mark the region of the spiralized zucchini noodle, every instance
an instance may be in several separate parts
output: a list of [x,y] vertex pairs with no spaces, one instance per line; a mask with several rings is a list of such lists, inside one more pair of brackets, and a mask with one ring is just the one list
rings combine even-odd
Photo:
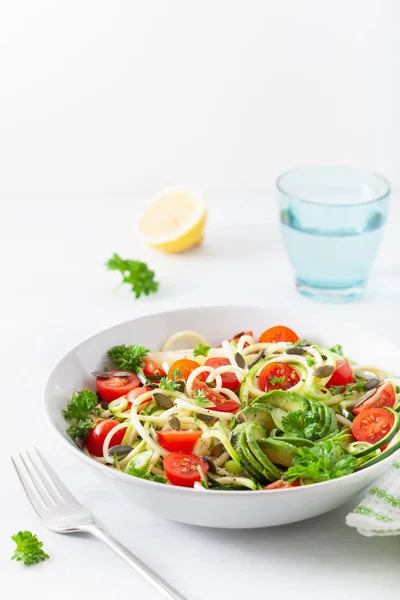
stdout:
[[[86,416],[66,410],[64,414],[72,424],[68,432],[84,452],[100,463],[129,475],[165,484],[191,487],[195,490],[250,490],[290,488],[341,477],[376,463],[400,448],[400,378],[374,365],[356,363],[343,355],[340,345],[329,349],[299,338],[294,332],[284,327],[275,340],[271,331],[280,330],[279,326],[265,331],[257,342],[252,332],[243,332],[214,346],[200,343],[197,348],[151,352],[139,346],[117,347],[139,358],[135,362],[116,362],[92,379],[98,394]],[[79,404],[80,391],[69,405]],[[174,345],[179,341],[179,333],[173,335]],[[133,366],[115,370],[120,364]],[[108,354],[114,357],[119,353],[114,350]],[[194,332],[195,339],[205,339]],[[187,341],[189,332],[183,332]]]

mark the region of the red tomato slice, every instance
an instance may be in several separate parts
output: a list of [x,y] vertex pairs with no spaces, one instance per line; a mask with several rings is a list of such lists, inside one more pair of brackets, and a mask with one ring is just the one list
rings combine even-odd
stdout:
[[174,369],[178,369],[180,372],[179,376],[185,379],[189,377],[193,370],[199,367],[201,365],[197,362],[189,359],[179,359],[172,364],[168,372],[168,378],[172,380],[172,376]]
[[214,403],[214,406],[206,407],[212,410],[223,412],[235,412],[240,408],[240,404],[229,398],[225,397],[211,388],[205,383],[200,381],[196,378],[192,386],[192,390],[197,390],[204,391],[206,398],[210,401]]
[[336,362],[335,370],[326,385],[327,389],[333,386],[344,386],[355,381],[354,375],[350,365],[348,361],[343,359],[338,359]]
[[352,434],[357,441],[364,441],[373,444],[378,442],[387,435],[393,426],[394,422],[394,416],[390,411],[383,408],[371,408],[363,411],[358,415],[355,418],[352,424]]
[[202,435],[202,431],[193,431],[184,430],[180,431],[159,431],[158,433],[159,443],[162,447],[171,452],[178,452],[191,453],[197,441]]
[[288,390],[299,382],[300,378],[297,372],[289,365],[285,363],[271,362],[264,366],[260,373],[258,381],[258,385],[261,391],[282,390]]
[[[241,335],[235,337],[229,340],[230,342],[234,342],[237,344],[241,336],[242,337],[244,335],[248,335],[252,337],[254,337],[253,335],[253,331],[251,330],[246,330],[242,332]],[[250,345],[248,342],[245,342],[243,346],[243,348],[245,348]]]
[[[125,395],[132,390],[140,386],[140,381],[134,373],[130,373],[129,377],[115,377],[111,376],[110,378],[96,378],[96,387],[99,394],[103,401],[109,402]],[[117,371],[108,371],[112,375]]]
[[201,480],[201,478],[197,467],[201,466],[204,472],[207,473],[209,466],[207,462],[202,458],[196,455],[190,453],[186,454],[182,453],[169,453],[164,459],[164,469],[166,476],[171,484],[186,487],[193,487],[194,483]]
[[[128,409],[132,408],[133,401],[139,396],[147,392],[152,391],[152,388],[144,387],[140,387],[138,388],[134,388],[136,389],[130,391],[127,396],[128,404]],[[152,398],[150,398],[141,403],[144,405],[152,401]]]
[[[222,387],[229,389],[235,392],[239,390],[240,386],[240,382],[234,372],[229,372],[221,374],[222,383]],[[216,357],[205,360],[205,366],[209,366],[215,368],[223,366],[227,366],[231,364],[229,360],[225,358],[221,357]],[[204,373],[200,373],[196,379],[205,382],[209,374],[206,372],[202,372]]]
[[389,382],[387,382],[377,387],[375,393],[362,403],[353,409],[353,413],[357,415],[366,410],[367,409],[376,408],[389,407],[393,408],[396,400],[396,396],[395,391],[393,385]]
[[161,379],[161,377],[165,377],[166,373],[162,367],[156,363],[152,361],[146,359],[143,370],[145,376],[147,377],[151,376],[152,377],[159,375]]
[[262,488],[265,490],[281,489],[288,488],[298,487],[300,484],[300,480],[296,480],[295,482],[291,483],[284,482],[283,480],[278,480]]
[[[103,446],[105,438],[110,431],[120,423],[108,418],[107,420],[99,420],[94,427],[89,433],[86,440],[86,447],[89,453],[98,457],[103,456]],[[121,444],[127,429],[119,429],[112,437],[109,446],[110,447]]]
[[289,328],[285,326],[279,325],[280,326],[275,326],[264,331],[261,335],[259,339],[259,343],[267,343],[290,342],[295,343],[299,338],[295,332]]

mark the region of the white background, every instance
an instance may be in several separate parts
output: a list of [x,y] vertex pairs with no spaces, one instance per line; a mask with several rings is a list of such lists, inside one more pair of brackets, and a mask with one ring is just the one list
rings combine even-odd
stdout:
[[[281,244],[272,189],[276,175],[290,166],[308,163],[345,163],[375,168],[400,188],[399,57],[398,27],[400,6],[396,0],[210,1],[120,1],[0,0],[0,314],[3,421],[1,439],[0,581],[5,599],[38,596],[66,599],[130,597],[157,600],[157,595],[95,539],[56,536],[42,525],[25,499],[7,456],[38,444],[77,496],[125,544],[193,600],[241,599],[266,593],[284,599],[296,597],[365,600],[398,595],[398,539],[365,539],[344,525],[344,516],[355,503],[320,518],[278,529],[243,532],[203,530],[167,522],[138,510],[116,496],[111,485],[100,483],[58,444],[44,423],[40,403],[46,377],[59,358],[80,341],[106,327],[142,314],[178,306],[240,302],[286,304],[296,311],[307,305],[326,316],[354,320],[397,342],[399,336],[400,266],[397,225],[400,214],[395,202],[366,298],[353,306],[319,306],[299,297],[294,290],[291,271]],[[181,183],[204,190],[210,211],[204,245],[173,258],[140,246],[136,238],[136,219],[144,198],[165,185]],[[103,263],[114,252],[148,261],[161,282],[159,294],[135,303],[128,289],[114,289],[119,277],[104,270]],[[14,547],[9,536],[20,529],[31,529],[43,540],[52,560],[29,570],[9,560]]]
[[107,194],[155,191],[164,185],[181,183],[203,189],[257,191],[272,188],[276,176],[286,168],[302,164],[323,163],[351,164],[374,168],[400,187],[400,136],[399,35],[400,4],[395,0],[247,0],[203,0],[199,2],[184,0],[68,0],[3,0],[0,4],[0,193],[74,193]]

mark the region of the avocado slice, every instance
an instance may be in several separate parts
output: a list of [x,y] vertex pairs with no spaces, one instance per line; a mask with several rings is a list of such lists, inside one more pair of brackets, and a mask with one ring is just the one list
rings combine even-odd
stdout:
[[288,415],[287,411],[286,411],[279,407],[273,407],[271,411],[271,416],[274,422],[275,426],[279,429],[284,432],[285,430],[283,423],[283,418]]
[[240,456],[243,456],[244,464],[253,474],[252,478],[258,482],[265,482],[271,480],[271,473],[263,467],[261,463],[258,462],[250,450],[247,443],[247,428],[242,430],[239,437],[238,444],[238,451]]
[[298,394],[294,392],[279,390],[274,390],[256,398],[257,404],[272,405],[283,409],[287,411],[308,410],[308,401]]
[[278,439],[286,442],[296,447],[305,447],[303,446],[312,447],[315,443],[310,440],[303,438],[292,437],[289,435],[285,435],[278,438],[267,438],[270,439]]
[[260,404],[256,402],[242,410],[242,414],[247,422],[259,422],[269,433],[275,426],[274,420],[271,415],[271,410],[275,407],[264,404]]
[[266,438],[260,437],[260,431],[257,431],[255,424],[250,424],[246,431],[246,437],[248,445],[250,450],[253,454],[255,458],[269,474],[268,477],[270,481],[275,481],[276,479],[280,479],[282,475],[282,471],[277,467],[273,463],[263,451],[258,443],[263,439],[268,439]]
[[276,438],[274,439],[266,438],[259,440],[259,446],[271,462],[287,467],[292,466],[293,459],[297,456],[298,451],[297,447],[285,441]]

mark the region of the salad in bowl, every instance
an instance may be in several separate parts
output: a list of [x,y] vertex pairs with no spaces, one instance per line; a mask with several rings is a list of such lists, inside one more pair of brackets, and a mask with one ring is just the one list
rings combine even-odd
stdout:
[[325,347],[284,325],[274,325],[256,334],[253,330],[226,332],[226,339],[209,340],[194,331],[179,331],[168,338],[160,351],[143,346],[140,339],[132,339],[131,343],[109,346],[105,364],[93,373],[88,387],[75,390],[70,401],[61,411],[68,424],[67,433],[83,453],[104,467],[132,477],[165,485],[205,491],[233,491],[288,490],[341,478],[379,463],[400,448],[399,379],[373,364],[359,364],[338,345]]

